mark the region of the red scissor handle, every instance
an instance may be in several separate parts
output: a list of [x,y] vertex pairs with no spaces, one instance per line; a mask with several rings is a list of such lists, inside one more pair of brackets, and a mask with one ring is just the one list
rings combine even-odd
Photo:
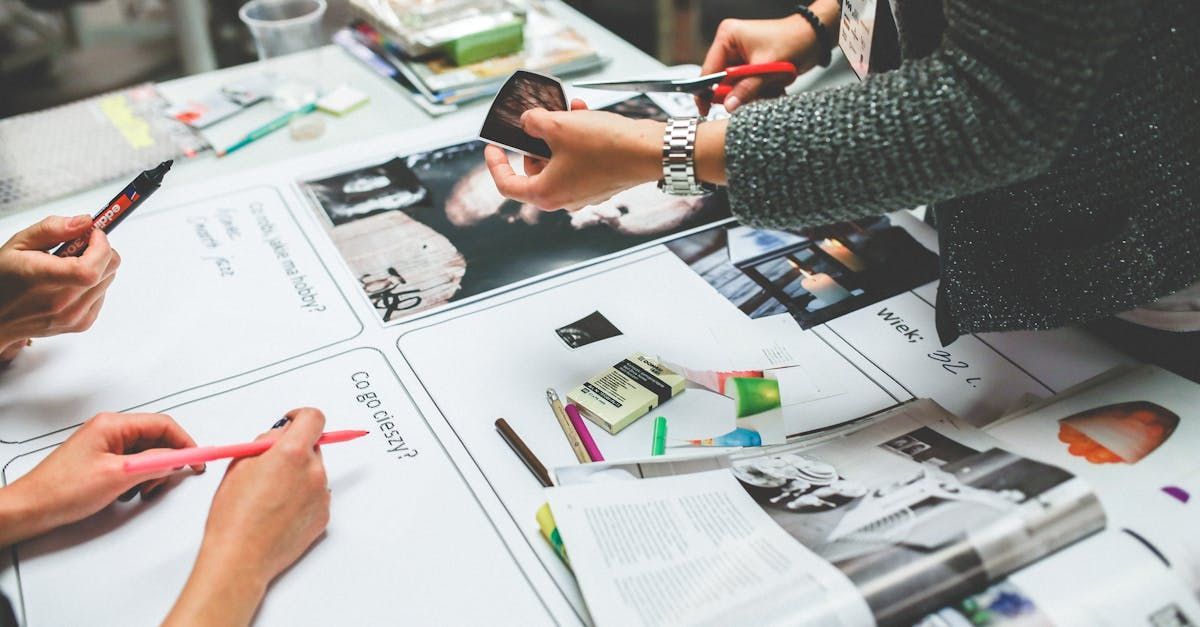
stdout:
[[797,77],[798,73],[796,67],[791,62],[769,62],[771,63],[749,64],[729,67],[725,70],[726,75],[719,84],[713,87],[712,101],[720,104],[731,91],[735,82],[745,77],[775,74],[781,74],[789,82]]

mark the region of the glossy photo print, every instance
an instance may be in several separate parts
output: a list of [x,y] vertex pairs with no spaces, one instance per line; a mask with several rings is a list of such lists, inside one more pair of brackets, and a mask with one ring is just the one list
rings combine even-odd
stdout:
[[522,154],[549,159],[551,155],[549,146],[542,140],[529,135],[522,130],[521,117],[528,110],[542,108],[551,111],[566,111],[567,103],[563,87],[557,79],[527,71],[516,71],[498,93],[489,110],[479,135],[482,140]]
[[[652,183],[629,189],[604,202],[573,212],[544,210],[504,198],[496,188],[483,160],[483,141],[469,141],[387,159],[361,167],[299,182],[382,322],[395,323],[413,315],[473,298],[709,225],[729,217],[728,206],[723,194],[692,198],[666,195]],[[652,117],[666,115],[642,96],[624,104]],[[590,341],[573,333],[567,343]],[[522,168],[520,156],[511,156],[514,168]]]
[[887,217],[877,217],[792,231],[756,229],[735,224],[721,226],[669,242],[666,246],[728,300],[753,319],[788,312],[806,329],[932,281],[938,277],[938,258]]

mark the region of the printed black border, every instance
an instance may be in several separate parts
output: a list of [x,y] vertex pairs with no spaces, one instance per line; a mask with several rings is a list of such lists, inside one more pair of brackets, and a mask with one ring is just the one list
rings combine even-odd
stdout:
[[[298,365],[264,377],[160,409],[158,413],[166,413],[183,406],[192,404],[255,385],[280,376],[360,351],[374,352],[392,375],[397,385],[404,394],[413,412],[423,423],[431,439],[436,442],[446,460],[479,508],[479,512],[496,534],[496,538],[509,556],[551,621],[556,619],[554,614],[503,536],[499,528],[459,466],[416,403],[385,353],[380,349],[373,346],[360,346],[313,361]],[[29,625],[24,598],[23,583],[20,573],[18,543],[8,548],[16,576],[21,614],[21,624]],[[61,445],[61,441],[22,453],[8,460],[0,469],[0,478],[8,486],[7,472],[10,465],[16,460]],[[162,398],[143,404],[147,405],[157,402]],[[567,599],[567,604],[575,612],[574,607]],[[130,409],[143,408],[141,404]],[[473,462],[474,457],[466,450]],[[501,499],[499,503],[507,509]],[[540,565],[541,559],[535,557]],[[551,580],[557,584],[552,575]]]

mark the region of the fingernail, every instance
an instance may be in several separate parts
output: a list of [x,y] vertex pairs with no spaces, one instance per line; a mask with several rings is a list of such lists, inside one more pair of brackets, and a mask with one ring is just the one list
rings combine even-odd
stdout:
[[134,498],[138,492],[139,486],[134,486],[122,494],[118,497],[118,501],[123,502],[127,502]]
[[272,425],[271,429],[276,429],[281,428],[285,426],[289,423],[291,419],[285,416],[277,421]]
[[731,112],[739,106],[740,106],[740,100],[735,96],[730,96],[724,100],[724,106],[727,111]]
[[74,217],[70,219],[69,226],[75,228],[81,227],[91,222],[91,217],[86,214],[82,214]]

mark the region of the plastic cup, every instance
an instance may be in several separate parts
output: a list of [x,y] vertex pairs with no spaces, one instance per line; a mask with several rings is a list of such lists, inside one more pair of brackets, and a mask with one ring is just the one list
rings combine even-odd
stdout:
[[321,46],[326,42],[321,29],[321,21],[327,7],[326,0],[253,0],[240,7],[239,17],[249,28],[255,41],[257,52],[260,59],[275,57]]

